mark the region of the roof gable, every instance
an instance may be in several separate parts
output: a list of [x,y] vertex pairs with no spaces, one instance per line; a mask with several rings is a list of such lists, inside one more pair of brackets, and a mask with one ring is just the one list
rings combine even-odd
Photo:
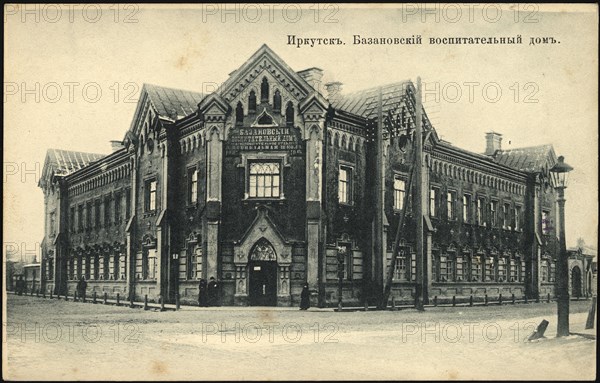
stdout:
[[52,177],[57,176],[65,176],[75,172],[105,157],[105,154],[91,153],[72,151],[57,149],[48,149],[46,155],[41,177],[40,176],[39,186],[43,188],[52,181]]

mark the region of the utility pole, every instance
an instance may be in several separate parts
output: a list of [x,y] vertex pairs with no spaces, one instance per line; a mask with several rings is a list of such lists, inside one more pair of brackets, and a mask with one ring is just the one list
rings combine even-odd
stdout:
[[422,123],[422,99],[421,78],[417,76],[417,83],[415,109],[416,122],[415,131],[415,181],[416,191],[415,196],[416,202],[415,207],[416,212],[415,216],[416,222],[416,276],[417,280],[415,305],[417,310],[424,311],[424,294],[427,280],[426,275],[425,251],[424,246],[424,225],[423,221],[424,217],[423,200],[423,146]]

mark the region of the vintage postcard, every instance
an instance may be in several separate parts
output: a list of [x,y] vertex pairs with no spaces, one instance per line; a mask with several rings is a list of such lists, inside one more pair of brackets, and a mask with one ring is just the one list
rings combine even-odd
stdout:
[[403,4],[273,3],[219,4],[88,4],[4,4],[3,162],[3,379],[16,381],[57,380],[594,380],[596,376],[596,328],[598,209],[598,4],[478,3]]

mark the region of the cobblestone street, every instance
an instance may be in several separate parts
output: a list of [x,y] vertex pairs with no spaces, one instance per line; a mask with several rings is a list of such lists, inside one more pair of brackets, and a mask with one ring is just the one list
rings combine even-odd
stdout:
[[[229,307],[207,308],[184,307],[179,311],[159,311],[8,295],[4,345],[5,357],[4,378],[17,380],[106,379],[181,379],[186,380],[245,379],[261,380],[282,379],[534,379],[593,379],[595,375],[595,340],[579,336],[556,339],[556,303],[476,307],[435,307],[423,313],[410,309],[399,311],[342,312],[316,309],[301,312],[294,308],[237,308]],[[571,305],[571,332],[583,332],[590,301],[573,301]],[[550,321],[545,338],[535,342],[524,341],[543,318]]]

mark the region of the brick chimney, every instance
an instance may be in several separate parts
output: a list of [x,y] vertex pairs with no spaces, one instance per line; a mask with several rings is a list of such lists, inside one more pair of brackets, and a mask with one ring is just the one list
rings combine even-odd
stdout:
[[112,152],[115,152],[123,148],[124,148],[123,142],[119,140],[112,140],[110,141]]
[[327,94],[327,99],[331,102],[335,101],[341,97],[342,83],[337,81],[326,83],[325,86]]
[[493,156],[497,151],[501,150],[501,147],[502,135],[498,133],[494,132],[490,132],[486,133],[486,149],[484,154],[489,156]]
[[298,72],[296,72],[316,90],[318,91],[321,86],[321,80],[323,76],[323,70],[319,68],[314,67],[312,68],[306,69]]

